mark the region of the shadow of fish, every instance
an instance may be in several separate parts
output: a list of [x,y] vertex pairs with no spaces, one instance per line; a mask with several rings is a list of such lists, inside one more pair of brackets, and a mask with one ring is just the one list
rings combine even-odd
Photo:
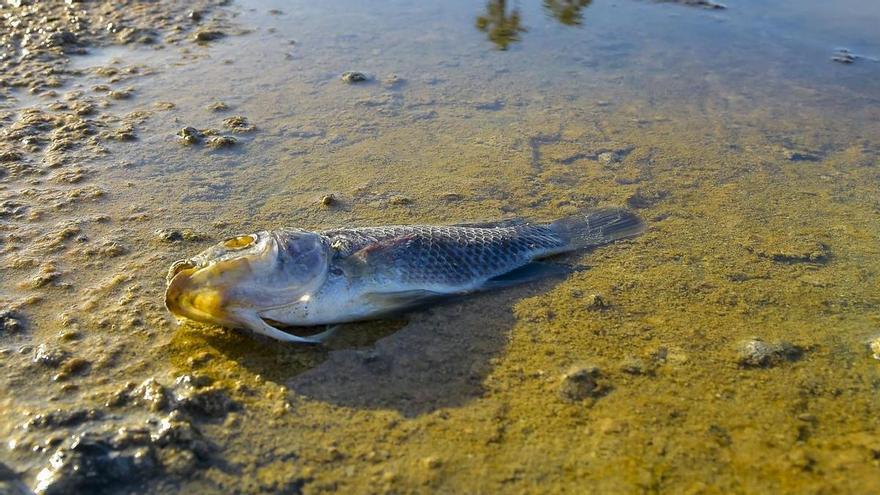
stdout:
[[316,326],[370,319],[405,309],[442,297],[503,287],[558,273],[561,267],[534,261],[565,252],[593,247],[642,233],[646,226],[638,216],[624,209],[599,209],[565,217],[549,224],[534,224],[521,221],[445,226],[395,226],[352,228],[313,232],[296,229],[264,231],[228,239],[189,259],[175,262],[169,270],[165,304],[173,314],[202,322],[247,329],[284,342],[318,343],[331,334],[332,330],[303,338],[277,329],[273,324],[296,326]]

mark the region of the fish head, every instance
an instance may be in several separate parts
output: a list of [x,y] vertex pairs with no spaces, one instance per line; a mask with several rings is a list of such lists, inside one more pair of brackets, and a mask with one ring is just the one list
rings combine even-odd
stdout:
[[164,304],[173,314],[197,321],[231,327],[247,327],[247,322],[263,311],[287,305],[307,297],[323,284],[327,277],[330,258],[330,247],[323,236],[302,230],[265,231],[229,238],[188,259],[176,261],[169,269]]

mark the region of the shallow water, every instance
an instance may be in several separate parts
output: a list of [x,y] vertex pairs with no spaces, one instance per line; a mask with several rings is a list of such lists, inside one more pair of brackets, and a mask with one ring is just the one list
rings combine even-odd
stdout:
[[[241,407],[221,417],[196,422],[216,451],[192,473],[108,486],[108,491],[291,492],[580,493],[728,493],[732,492],[869,493],[880,491],[879,365],[867,345],[880,335],[880,68],[880,8],[872,1],[731,1],[725,10],[649,1],[387,2],[369,7],[349,0],[319,2],[241,1],[228,7],[244,33],[201,45],[156,49],[106,48],[72,60],[75,67],[138,65],[143,75],[131,82],[133,97],[116,102],[107,112],[137,121],[137,141],[108,144],[109,154],[77,163],[106,194],[30,221],[7,219],[0,298],[24,313],[30,331],[5,343],[1,433],[11,440],[3,456],[31,487],[53,451],[20,425],[46,409],[103,406],[124,383],[194,374],[212,379]],[[346,325],[326,348],[298,348],[194,323],[175,324],[161,306],[167,265],[229,235],[286,225],[313,229],[397,223],[453,223],[511,217],[550,219],[588,207],[629,205],[646,218],[651,229],[641,237],[559,260],[576,268],[570,277],[465,299],[388,321]],[[84,375],[55,381],[15,348],[54,343],[93,363]],[[574,403],[560,397],[560,381],[569,368],[597,366],[604,392]],[[743,343],[755,338],[798,347],[800,352],[763,367],[749,367],[740,354]],[[239,141],[230,149],[181,145],[175,133],[185,126],[217,129]],[[59,434],[144,423],[150,411],[110,408],[102,420],[58,430]],[[51,242],[72,220],[89,243],[118,242],[126,252],[112,257],[93,255],[74,241]],[[50,259],[59,274],[50,285],[33,285],[34,258]],[[195,240],[167,243],[157,240],[156,229],[193,228]],[[224,118],[242,114],[257,129],[241,134],[223,127]],[[346,85],[338,76],[349,69],[365,72],[369,82]],[[510,29],[517,18],[523,28],[512,37],[491,33],[493,25]],[[841,47],[858,56],[851,65],[830,60]],[[10,181],[0,191],[26,197],[27,184]],[[85,75],[69,89],[97,84],[97,76]],[[17,108],[38,103],[22,92]],[[207,107],[219,100],[230,108],[217,113]],[[327,193],[337,200],[331,208],[320,205]],[[31,247],[15,241],[45,236]],[[77,338],[58,337],[74,326]]]

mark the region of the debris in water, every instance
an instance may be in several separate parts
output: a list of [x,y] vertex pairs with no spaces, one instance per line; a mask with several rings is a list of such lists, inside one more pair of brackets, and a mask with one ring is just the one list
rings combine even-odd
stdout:
[[855,62],[859,57],[852,53],[848,49],[842,48],[836,51],[830,60],[840,63],[845,64],[851,64]]

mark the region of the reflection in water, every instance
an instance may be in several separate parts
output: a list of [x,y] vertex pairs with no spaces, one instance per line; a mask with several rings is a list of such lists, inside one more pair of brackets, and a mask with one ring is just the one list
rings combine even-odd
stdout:
[[[521,25],[521,16],[518,8],[513,7],[508,15],[506,0],[489,0],[484,14],[478,16],[476,20],[476,27],[481,31],[487,33],[488,39],[494,43],[498,49],[505,50],[514,42],[520,41],[519,33],[526,32],[526,28]],[[544,0],[543,7],[548,14],[562,24],[568,26],[577,26],[581,25],[583,18],[582,10],[591,4],[593,0]]]
[[564,25],[571,26],[576,26],[582,24],[582,10],[591,4],[593,0],[544,0],[543,6],[547,13]]
[[489,40],[493,42],[499,50],[506,50],[510,44],[519,40],[519,33],[527,31],[521,24],[521,18],[518,8],[513,8],[508,15],[506,5],[506,0],[489,0],[486,5],[486,13],[477,17],[476,26],[479,30],[487,33]]

